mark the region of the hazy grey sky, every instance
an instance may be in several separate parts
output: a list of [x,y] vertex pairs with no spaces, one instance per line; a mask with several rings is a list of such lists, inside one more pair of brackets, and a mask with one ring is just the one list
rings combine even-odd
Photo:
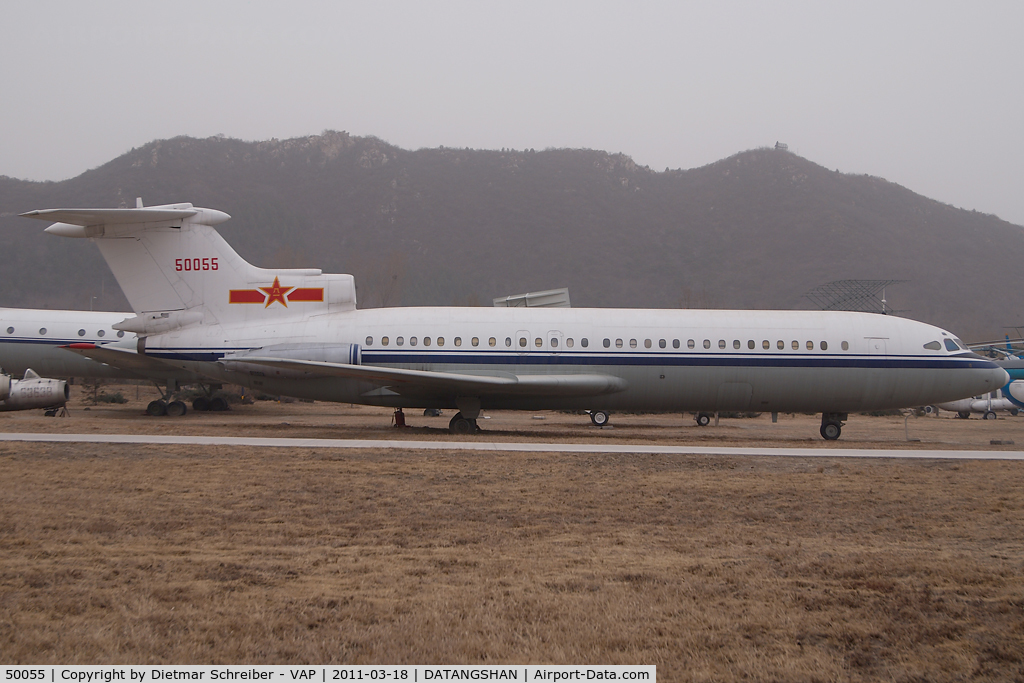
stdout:
[[190,2],[95,2],[35,0],[0,4],[0,175],[41,180],[70,178],[154,139],[222,134],[248,140],[295,137],[333,129],[379,137],[403,148],[439,147],[510,148],[582,147],[622,152],[655,169],[698,167],[742,150],[784,141],[798,154],[829,168],[881,176],[934,199],[1024,223],[1024,2],[510,2]]

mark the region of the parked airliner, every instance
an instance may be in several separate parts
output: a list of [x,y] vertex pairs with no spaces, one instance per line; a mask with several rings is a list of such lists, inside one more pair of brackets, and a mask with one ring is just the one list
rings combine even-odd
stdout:
[[1007,384],[1007,373],[996,364],[967,350],[951,333],[933,326],[897,317],[848,312],[414,307],[357,310],[353,276],[308,269],[262,269],[245,262],[212,227],[230,218],[225,213],[184,203],[145,208],[140,201],[135,209],[48,209],[21,215],[54,222],[45,232],[95,241],[137,315],[111,327],[138,336],[134,350],[98,339],[69,344],[70,350],[110,366],[140,372],[173,369],[225,383],[237,383],[263,391],[303,398],[394,407],[458,409],[449,426],[452,433],[474,432],[481,409],[589,409],[595,423],[606,422],[610,411],[703,411],[822,412],[821,435],[836,440],[849,412],[934,404],[991,391]]

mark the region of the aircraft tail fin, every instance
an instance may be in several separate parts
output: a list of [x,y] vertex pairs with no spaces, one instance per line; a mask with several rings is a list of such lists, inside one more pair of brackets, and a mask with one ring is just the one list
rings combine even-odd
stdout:
[[144,334],[203,322],[229,324],[286,317],[303,318],[332,311],[356,309],[355,283],[351,275],[322,273],[319,269],[263,269],[247,263],[213,227],[231,218],[228,214],[186,203],[141,208],[141,200],[136,208],[116,209],[55,209],[27,212],[24,217],[55,221],[45,232],[60,236],[92,239],[98,247],[138,317],[122,322],[123,329]]

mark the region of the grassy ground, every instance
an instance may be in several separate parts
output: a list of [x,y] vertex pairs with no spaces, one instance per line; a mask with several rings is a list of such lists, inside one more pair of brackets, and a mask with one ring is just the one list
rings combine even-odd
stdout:
[[[994,680],[1024,679],[1024,464],[1014,462],[898,461],[680,456],[446,453],[40,444],[0,444],[0,663],[655,663],[661,680]],[[72,412],[75,422],[57,423],[24,414],[0,421],[3,431],[66,424],[103,431],[120,420],[143,431],[215,424],[190,414],[176,423],[145,418],[129,413]],[[1019,430],[1013,421],[936,421],[910,424],[938,443],[983,442],[981,429]],[[630,432],[684,429],[702,440],[715,432],[622,415],[617,430],[591,430],[589,438],[622,438]],[[765,418],[720,425],[717,433],[735,441],[760,430],[816,427],[812,417],[774,426]],[[302,414],[319,415],[320,405],[292,404],[271,421],[282,435],[311,430]],[[851,418],[869,439],[903,438],[902,418]],[[274,411],[259,406],[215,419],[260,430]],[[525,431],[543,436],[549,424],[577,416],[516,416]],[[387,430],[373,411],[350,417],[366,431]]]

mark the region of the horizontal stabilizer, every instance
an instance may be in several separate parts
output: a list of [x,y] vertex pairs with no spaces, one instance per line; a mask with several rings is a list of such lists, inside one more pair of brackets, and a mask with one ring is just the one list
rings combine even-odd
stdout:
[[52,221],[79,226],[110,225],[139,224],[180,220],[197,214],[196,208],[156,208],[114,209],[107,208],[103,209],[53,209],[37,210],[19,214],[21,217]]
[[[506,373],[485,375],[474,375],[354,365],[263,357],[243,356],[237,360],[245,364],[274,368],[292,372],[304,372],[312,376],[330,376],[360,381],[387,388],[398,394],[408,396],[453,396],[470,395],[479,396],[502,395],[549,397],[568,397],[597,396],[626,390],[627,383],[622,378],[593,374],[547,375],[515,375]],[[224,359],[229,366],[232,361]]]

